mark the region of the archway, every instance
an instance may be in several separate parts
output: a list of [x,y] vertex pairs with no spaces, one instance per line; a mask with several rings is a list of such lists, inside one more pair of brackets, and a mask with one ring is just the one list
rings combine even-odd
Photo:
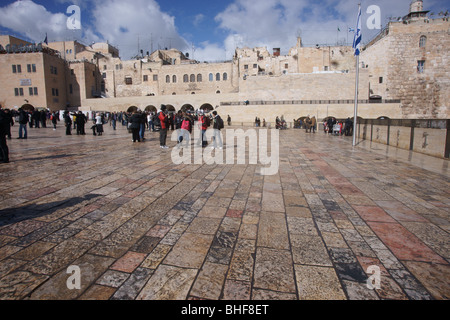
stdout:
[[189,111],[187,110],[193,111],[195,110],[193,106],[189,104],[186,104],[182,106],[181,111],[184,112]]
[[210,112],[214,110],[214,107],[210,104],[204,104],[199,108],[205,112]]
[[168,113],[169,112],[176,112],[176,110],[174,106],[172,105],[166,105]]
[[35,110],[34,106],[33,106],[29,104],[25,104],[21,106],[22,110],[30,112],[33,112]]
[[127,111],[128,113],[132,113],[138,110],[139,109],[135,106],[132,106],[128,108]]
[[147,112],[151,112],[155,113],[157,112],[157,108],[155,106],[151,105],[150,105],[146,107],[145,110]]

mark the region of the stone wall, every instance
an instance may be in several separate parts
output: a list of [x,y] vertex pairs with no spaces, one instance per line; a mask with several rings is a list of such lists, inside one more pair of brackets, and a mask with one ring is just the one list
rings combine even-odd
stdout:
[[364,120],[359,122],[358,135],[359,139],[371,141],[392,146],[398,148],[409,150],[441,158],[448,157],[447,153],[449,148],[448,133],[448,120],[443,120]]
[[[450,45],[449,22],[441,19],[427,21],[421,20],[404,23],[399,22],[389,24],[389,34],[366,49],[361,56],[361,62],[369,68],[370,88],[372,95],[379,95],[386,99],[401,99],[403,108],[403,118],[434,119],[439,118],[444,119],[450,116],[449,110],[450,90],[448,90],[450,82],[449,49]],[[418,61],[424,61],[425,65],[422,73],[418,71]],[[426,37],[426,44],[422,47],[418,46],[422,36]]]

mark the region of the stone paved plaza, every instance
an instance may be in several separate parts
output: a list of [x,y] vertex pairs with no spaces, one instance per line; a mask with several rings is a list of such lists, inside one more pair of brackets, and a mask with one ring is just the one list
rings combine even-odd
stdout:
[[[148,133],[144,143],[133,143],[129,134],[120,124],[116,132],[106,125],[104,136],[65,136],[65,129],[60,124],[57,129],[28,129],[28,140],[17,140],[18,126],[13,127],[13,140],[8,140],[11,164],[0,164],[0,299],[121,299],[177,300],[198,299],[220,300],[363,299],[450,299],[450,186],[448,161],[365,143],[353,149],[350,137],[340,137],[291,129],[280,132],[280,162],[278,174],[266,177],[259,174],[260,165],[230,164],[226,165],[208,164],[175,165],[171,160],[171,151],[159,148],[158,133]],[[69,266],[79,266],[81,289],[68,289]],[[367,278],[373,276],[371,266],[378,266],[381,276],[379,289],[368,289]],[[168,142],[172,149],[177,142]]]

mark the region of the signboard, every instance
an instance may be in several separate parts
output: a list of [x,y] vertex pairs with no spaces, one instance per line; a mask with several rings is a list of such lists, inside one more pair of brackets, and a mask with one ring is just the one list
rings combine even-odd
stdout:
[[32,84],[31,79],[20,79],[20,86],[31,86]]

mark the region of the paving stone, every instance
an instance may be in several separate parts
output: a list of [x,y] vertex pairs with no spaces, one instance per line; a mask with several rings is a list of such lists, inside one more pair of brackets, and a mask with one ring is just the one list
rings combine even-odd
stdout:
[[301,300],[345,300],[346,297],[334,269],[329,267],[305,266],[299,265],[295,265],[295,274],[297,283],[299,298]]
[[189,290],[198,272],[198,269],[182,268],[173,266],[161,265],[151,277],[138,296],[136,300],[184,300],[187,298]]
[[254,276],[254,287],[276,291],[291,293],[295,293],[295,289],[294,270],[291,256],[289,251],[285,250],[258,248],[257,251],[256,256]]

